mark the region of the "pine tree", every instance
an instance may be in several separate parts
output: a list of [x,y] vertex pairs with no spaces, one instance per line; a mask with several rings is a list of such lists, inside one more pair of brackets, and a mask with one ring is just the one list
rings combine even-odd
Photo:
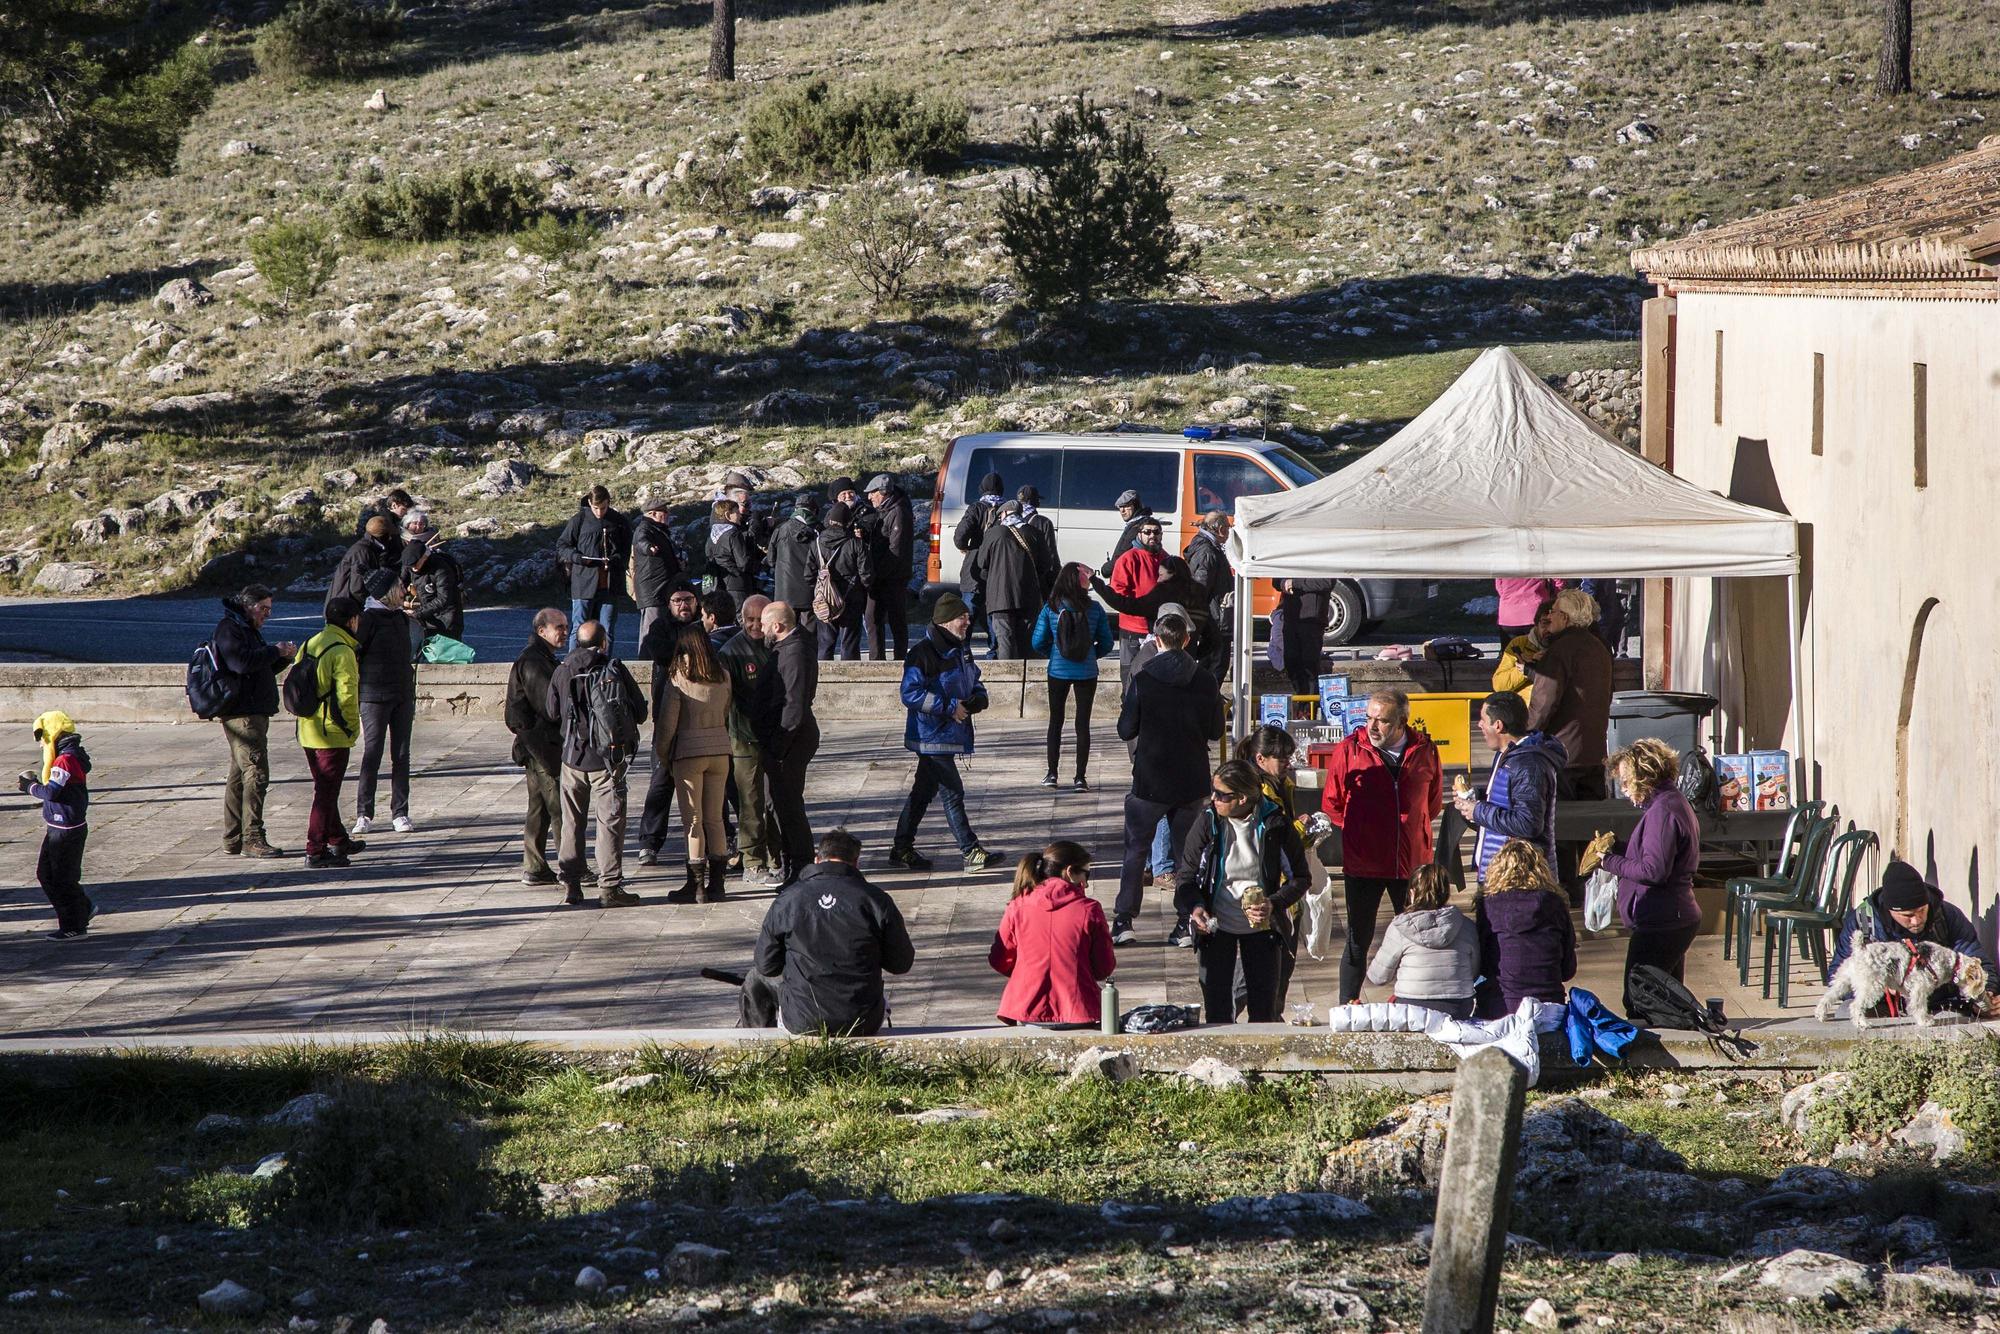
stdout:
[[733,81],[735,70],[735,0],[713,0],[710,53],[707,72],[709,79],[717,81]]
[[1884,26],[1876,79],[1878,91],[1887,94],[1908,93],[1913,87],[1912,53],[1912,0],[1885,0]]
[[208,105],[213,89],[207,54],[187,41],[202,14],[194,0],[8,0],[0,6],[0,157],[26,198],[79,212],[101,201],[119,178],[171,172],[187,125]]

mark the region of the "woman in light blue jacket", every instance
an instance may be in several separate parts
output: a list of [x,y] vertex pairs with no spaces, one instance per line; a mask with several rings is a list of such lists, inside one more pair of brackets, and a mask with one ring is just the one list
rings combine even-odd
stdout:
[[1075,697],[1077,759],[1073,787],[1078,792],[1088,791],[1087,771],[1090,749],[1089,725],[1098,677],[1097,658],[1110,652],[1115,643],[1109,619],[1087,592],[1089,567],[1071,564],[1063,567],[1033,629],[1032,649],[1048,654],[1047,680],[1049,701],[1046,773],[1041,786],[1057,787],[1057,771],[1068,696]]

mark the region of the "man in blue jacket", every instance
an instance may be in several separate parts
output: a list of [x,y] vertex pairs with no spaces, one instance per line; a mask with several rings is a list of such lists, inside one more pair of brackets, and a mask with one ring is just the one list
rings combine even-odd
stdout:
[[900,696],[907,709],[905,747],[918,755],[915,782],[898,820],[889,863],[913,870],[928,870],[933,863],[914,849],[916,830],[934,797],[942,796],[947,822],[963,856],[966,871],[982,871],[998,856],[980,846],[966,815],[963,783],[956,764],[957,755],[973,753],[974,743],[973,715],[986,709],[989,698],[967,645],[973,614],[961,596],[948,592],[940,597],[924,639],[912,646],[906,658]]
[[[1880,888],[1847,913],[1840,930],[1828,972],[1829,979],[1859,946],[1881,941],[1937,943],[1980,960],[1986,972],[1987,993],[1980,997],[1963,997],[1951,983],[1932,993],[1931,1010],[1953,1009],[1987,1018],[1996,1008],[1995,994],[2000,988],[1991,956],[1981,945],[1974,927],[1965,913],[1946,902],[1941,891],[1925,882],[1916,868],[1898,859],[1887,864]],[[1879,1004],[1865,1012],[1872,1018],[1885,1017],[1889,1012]]]
[[1554,838],[1557,779],[1567,760],[1566,748],[1554,736],[1527,728],[1528,707],[1518,694],[1502,691],[1488,695],[1481,703],[1478,731],[1497,756],[1483,800],[1470,788],[1454,799],[1459,813],[1478,830],[1474,863],[1482,882],[1489,864],[1509,839],[1519,838],[1534,844],[1555,868]]

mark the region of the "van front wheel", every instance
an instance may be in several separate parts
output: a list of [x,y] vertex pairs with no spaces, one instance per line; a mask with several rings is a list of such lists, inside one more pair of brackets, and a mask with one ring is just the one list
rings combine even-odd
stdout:
[[1329,596],[1326,642],[1336,646],[1351,644],[1364,631],[1366,623],[1365,600],[1359,587],[1347,580],[1335,581]]

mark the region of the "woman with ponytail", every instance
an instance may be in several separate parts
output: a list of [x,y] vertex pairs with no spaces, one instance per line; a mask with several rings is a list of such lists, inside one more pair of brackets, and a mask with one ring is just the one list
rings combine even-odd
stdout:
[[1103,908],[1089,896],[1090,855],[1076,843],[1060,840],[1020,859],[1013,891],[988,956],[992,968],[1009,978],[997,1013],[1002,1022],[1050,1027],[1095,1027],[1101,1018],[1099,984],[1113,973],[1117,962]]

